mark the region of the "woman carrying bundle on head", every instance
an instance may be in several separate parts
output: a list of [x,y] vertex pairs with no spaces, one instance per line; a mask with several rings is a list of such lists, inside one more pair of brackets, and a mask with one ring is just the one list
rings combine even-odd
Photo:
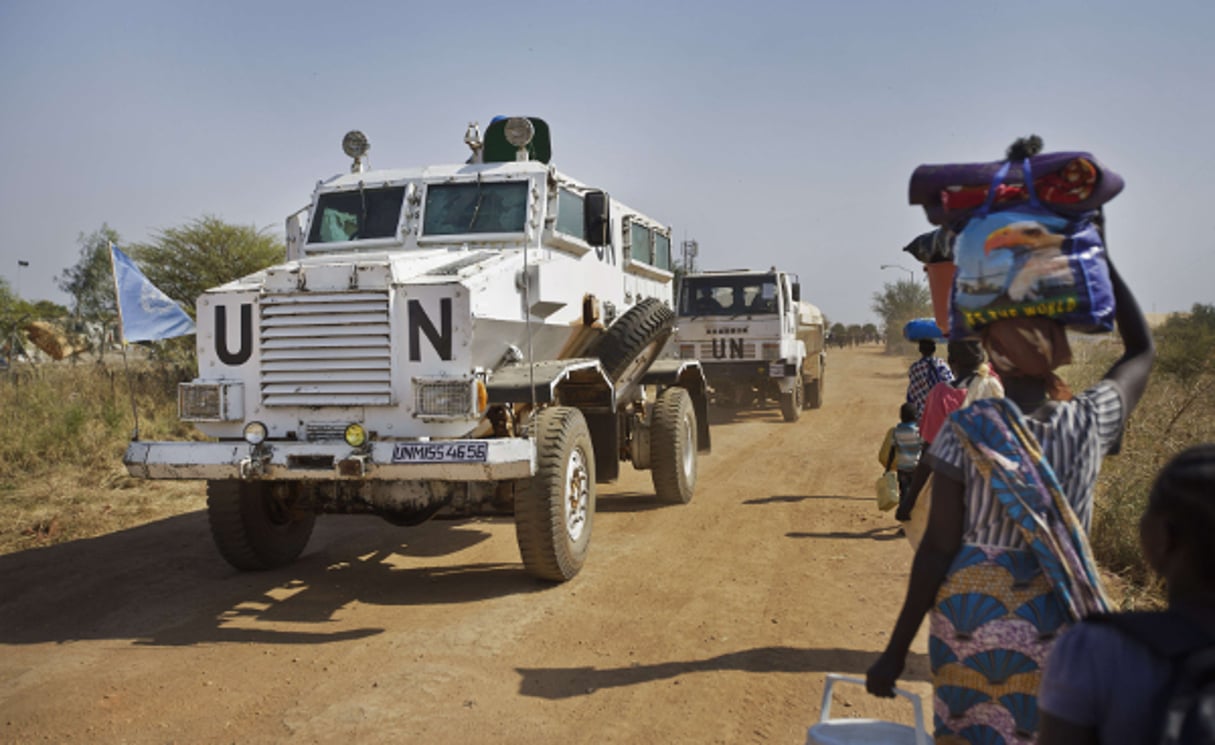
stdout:
[[1005,388],[1005,399],[982,399],[952,414],[923,458],[933,472],[932,502],[927,529],[913,561],[906,598],[885,650],[868,671],[867,688],[872,695],[890,696],[924,616],[931,615],[929,653],[933,677],[937,743],[1032,742],[1037,725],[1036,693],[1053,637],[1066,625],[1107,606],[1087,546],[1094,484],[1104,455],[1117,450],[1126,419],[1143,395],[1154,356],[1154,345],[1136,300],[1111,263],[1109,273],[1124,354],[1096,385],[1074,397],[1054,371],[1071,360],[1065,328],[1049,318],[1000,319],[981,329],[982,343]]

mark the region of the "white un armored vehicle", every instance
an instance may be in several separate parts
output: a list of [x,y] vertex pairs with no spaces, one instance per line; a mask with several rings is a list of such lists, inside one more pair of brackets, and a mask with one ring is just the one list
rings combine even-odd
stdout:
[[301,554],[319,513],[373,513],[402,526],[418,524],[437,514],[513,513],[523,564],[536,577],[560,582],[576,575],[586,559],[594,521],[596,484],[616,479],[623,459],[650,471],[659,499],[680,504],[692,499],[699,453],[710,449],[704,376],[696,360],[657,359],[673,328],[670,228],[551,167],[548,126],[536,118],[498,118],[486,128],[484,140],[475,124],[464,135],[473,155],[464,163],[407,170],[370,170],[366,165],[367,140],[353,131],[342,144],[354,161],[351,172],[318,184],[309,207],[288,220],[288,262],[207,291],[197,302],[199,378],[179,388],[180,416],[213,439],[207,442],[132,442],[124,459],[130,474],[147,478],[208,480],[208,519],[222,557],[241,570],[257,570],[286,564]]
[[686,275],[681,284],[676,342],[681,358],[703,360],[714,404],[723,407],[748,407],[772,399],[779,400],[784,420],[797,421],[803,408],[819,408],[822,403],[826,359],[824,317],[817,307],[800,300],[800,285],[794,275],[773,269],[767,271],[749,270],[713,271]]

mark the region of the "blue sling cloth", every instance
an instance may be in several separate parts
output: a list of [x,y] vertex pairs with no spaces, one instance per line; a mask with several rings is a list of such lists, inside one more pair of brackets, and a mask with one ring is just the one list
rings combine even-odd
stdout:
[[1057,598],[1074,621],[1096,612],[1108,612],[1112,607],[1103,589],[1085,532],[1062,490],[1052,467],[1043,457],[1041,445],[1026,427],[1017,405],[1006,399],[984,399],[951,415],[950,422],[960,442],[1004,509],[1008,518],[1015,523],[1049,581]]

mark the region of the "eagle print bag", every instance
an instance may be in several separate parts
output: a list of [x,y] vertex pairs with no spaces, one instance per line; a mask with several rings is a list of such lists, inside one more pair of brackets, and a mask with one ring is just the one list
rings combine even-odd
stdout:
[[956,272],[952,290],[950,337],[955,340],[966,338],[985,325],[1006,318],[1050,317],[1077,331],[1089,333],[1107,332],[1113,329],[1114,300],[1102,235],[1092,219],[1095,213],[1069,218],[1043,207],[1035,192],[1028,159],[1023,161],[1023,170],[1028,201],[1003,209],[993,208],[993,199],[1009,173],[1010,163],[1005,162],[993,179],[985,202],[958,232],[955,245]]

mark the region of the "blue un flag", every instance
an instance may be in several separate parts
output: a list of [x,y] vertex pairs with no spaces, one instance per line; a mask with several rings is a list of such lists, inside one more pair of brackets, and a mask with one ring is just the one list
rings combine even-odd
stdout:
[[120,323],[123,339],[127,343],[165,339],[195,333],[195,324],[178,305],[148,280],[128,256],[111,243],[111,252],[116,285]]

